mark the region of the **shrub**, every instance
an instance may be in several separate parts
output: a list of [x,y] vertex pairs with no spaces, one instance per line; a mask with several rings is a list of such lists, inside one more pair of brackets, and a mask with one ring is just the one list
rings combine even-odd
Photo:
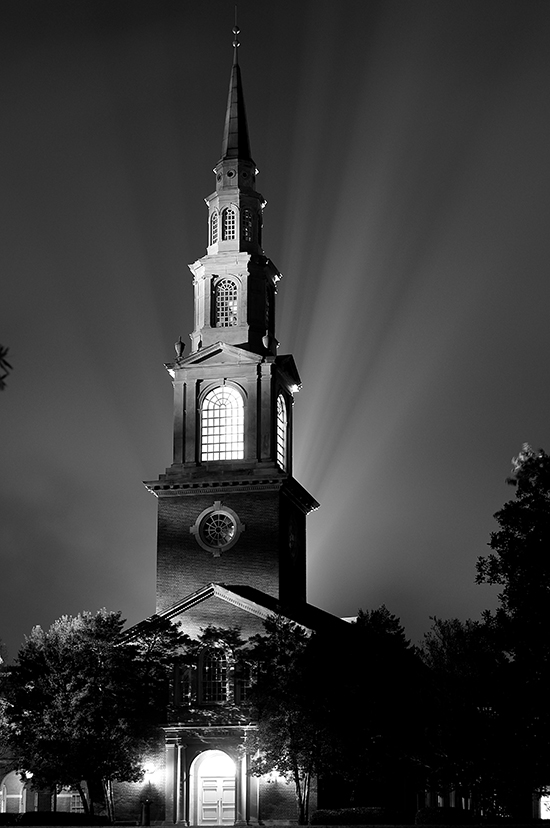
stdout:
[[458,808],[442,807],[423,807],[416,813],[415,820],[415,825],[471,825],[479,822],[479,817],[472,812],[463,810]]
[[380,807],[358,807],[354,808],[330,809],[319,809],[311,816],[310,825],[373,825],[390,824],[395,823],[395,814],[391,812],[386,808]]
[[73,813],[57,811],[51,811],[47,812],[29,812],[20,814],[10,815],[18,818],[12,824],[19,826],[79,826],[102,825],[108,825],[109,822],[106,816],[92,816],[81,813]]

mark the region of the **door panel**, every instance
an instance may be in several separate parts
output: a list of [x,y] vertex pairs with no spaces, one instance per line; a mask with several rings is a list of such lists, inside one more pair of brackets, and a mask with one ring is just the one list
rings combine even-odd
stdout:
[[221,779],[221,798],[222,824],[233,824],[235,820],[235,777]]
[[199,824],[204,825],[233,825],[235,820],[235,777],[202,777],[200,783]]

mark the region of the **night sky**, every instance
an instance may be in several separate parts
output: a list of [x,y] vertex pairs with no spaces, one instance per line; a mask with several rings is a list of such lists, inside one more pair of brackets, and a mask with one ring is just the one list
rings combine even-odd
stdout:
[[[264,245],[283,274],[277,308],[280,353],[293,353],[304,384],[295,404],[295,476],[323,505],[308,519],[309,601],[336,614],[348,615],[386,603],[415,642],[429,626],[429,616],[472,618],[496,603],[496,589],[475,584],[475,560],[486,552],[495,512],[514,493],[504,482],[523,441],[550,451],[550,229],[550,4],[545,0],[292,0],[240,0],[241,62],[253,157],[260,170],[258,188],[266,198]],[[0,14],[0,343],[9,346],[13,371],[0,398],[0,634],[12,658],[33,624],[47,626],[60,615],[107,606],[134,623],[153,612],[157,501],[142,486],[171,464],[172,389],[163,363],[174,358],[173,342],[192,330],[192,278],[187,265],[206,253],[206,210],[203,199],[214,187],[212,168],[219,158],[232,53],[233,3],[228,0],[66,0],[3,0]]]

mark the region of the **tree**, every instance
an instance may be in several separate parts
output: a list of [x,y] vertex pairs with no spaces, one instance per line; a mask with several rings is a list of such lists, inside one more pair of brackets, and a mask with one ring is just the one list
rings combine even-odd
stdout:
[[427,719],[426,672],[415,647],[411,646],[399,619],[383,605],[375,610],[359,610],[350,645],[349,663],[356,665],[345,684],[347,720],[340,773],[351,783],[350,796],[354,804],[371,805],[384,801],[390,803],[396,812],[405,810],[412,791],[416,791],[424,759],[424,723]]
[[252,767],[254,773],[260,774],[275,770],[295,782],[300,823],[307,823],[311,778],[320,777],[326,798],[340,805],[343,799],[354,804],[380,804],[365,800],[367,790],[379,797],[381,789],[391,779],[392,790],[383,791],[396,807],[395,777],[408,772],[416,764],[421,745],[418,723],[423,717],[414,703],[422,701],[421,665],[397,618],[383,606],[377,610],[359,613],[357,624],[338,624],[322,632],[312,633],[282,618],[267,619],[265,636],[257,637],[252,656],[256,659],[258,674],[252,697],[258,724],[252,742],[259,751]]
[[516,489],[514,499],[506,503],[495,516],[500,528],[491,535],[490,546],[493,552],[487,556],[478,558],[476,582],[503,586],[500,596],[500,620],[510,634],[510,645],[516,657],[521,654],[540,659],[542,652],[547,659],[550,655],[550,640],[548,634],[550,622],[550,557],[547,552],[550,547],[550,457],[542,450],[535,451],[525,443],[518,457],[513,460],[513,476],[506,481]]
[[[249,644],[242,638],[239,626],[224,628],[212,625],[202,628],[197,638],[189,641],[184,653],[180,655],[176,679],[177,701],[172,712],[174,719],[207,725],[229,725],[248,724],[250,720],[250,705],[246,698],[250,675],[248,652]],[[201,682],[200,671],[205,680]],[[210,681],[205,677],[209,672]],[[211,680],[213,685],[207,690]]]
[[550,780],[550,764],[545,736],[550,728],[550,712],[547,702],[550,686],[550,555],[550,457],[542,450],[535,451],[525,443],[520,453],[513,461],[513,476],[506,482],[515,487],[515,498],[505,504],[495,516],[500,528],[491,535],[490,546],[493,551],[487,556],[478,558],[476,582],[501,586],[498,609],[491,617],[501,634],[503,648],[510,662],[507,676],[508,732],[515,745],[514,764],[516,771],[515,798],[526,800],[531,790],[544,790]]
[[425,664],[429,669],[431,714],[428,718],[428,750],[425,755],[429,786],[438,791],[453,790],[470,800],[473,810],[484,814],[502,815],[505,811],[510,787],[514,782],[514,759],[515,741],[509,725],[506,700],[509,661],[503,648],[500,630],[490,615],[480,621],[434,618],[431,629],[426,633],[420,651]]
[[249,745],[258,751],[251,764],[251,772],[258,776],[275,770],[294,782],[299,812],[299,824],[307,824],[308,818],[311,777],[325,768],[331,750],[326,728],[327,721],[323,721],[321,699],[315,683],[316,676],[311,669],[311,641],[314,636],[299,626],[281,617],[271,617],[265,621],[266,635],[255,637],[251,657],[257,666],[257,675],[251,698],[258,727],[250,736]]
[[102,610],[94,614],[85,612],[74,617],[63,616],[46,631],[37,625],[26,639],[10,672],[6,688],[5,734],[20,770],[33,773],[34,782],[41,787],[70,786],[79,791],[85,812],[92,814],[101,789],[109,814],[113,818],[111,781],[138,781],[142,775],[141,759],[144,751],[155,736],[155,726],[167,701],[167,682],[179,649],[188,640],[169,622],[157,617],[141,625],[134,639],[120,638],[124,622],[119,613]]

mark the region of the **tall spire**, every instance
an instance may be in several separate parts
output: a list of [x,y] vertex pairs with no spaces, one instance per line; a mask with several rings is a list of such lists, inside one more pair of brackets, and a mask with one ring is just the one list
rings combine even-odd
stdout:
[[247,122],[238,56],[238,48],[240,44],[238,38],[240,31],[236,22],[236,7],[235,9],[235,25],[233,29],[234,38],[233,43],[234,53],[230,81],[226,115],[223,137],[221,160],[236,159],[252,162]]

